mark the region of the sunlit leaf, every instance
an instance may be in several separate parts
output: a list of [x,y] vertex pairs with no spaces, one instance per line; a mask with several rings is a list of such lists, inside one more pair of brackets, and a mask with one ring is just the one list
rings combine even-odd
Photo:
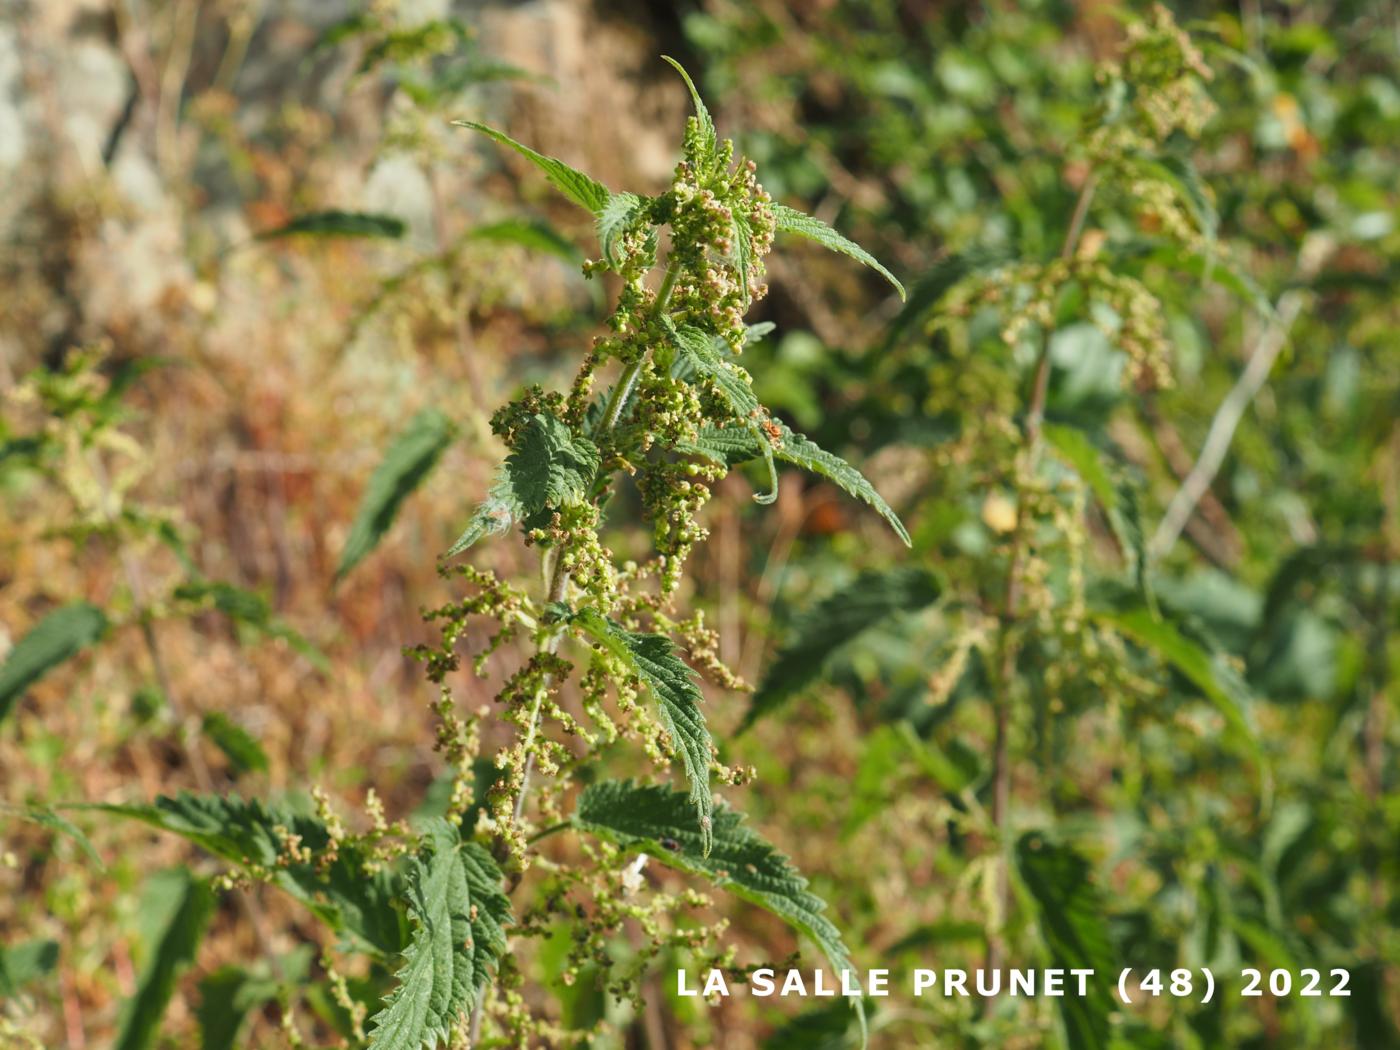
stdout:
[[509,147],[526,158],[544,173],[547,180],[569,199],[597,216],[608,204],[611,193],[597,181],[557,159],[541,154],[497,130],[486,125],[470,121],[454,121],[453,123],[485,134],[499,143]]
[[510,472],[503,467],[496,474],[485,500],[477,507],[463,532],[443,556],[447,558],[453,557],[467,549],[483,538],[501,534],[507,531],[514,521],[524,516],[524,510],[513,486]]
[[700,157],[705,160],[713,158],[717,149],[717,134],[714,122],[692,79],[679,62],[669,56],[662,55],[663,60],[673,67],[683,79],[690,93],[695,109],[695,115],[700,136]]
[[897,278],[867,251],[845,237],[817,218],[780,204],[773,204],[777,232],[794,234],[814,241],[830,250],[850,257],[877,271],[897,290],[901,298],[905,298],[905,289]]
[[552,415],[536,414],[522,427],[516,446],[506,461],[506,470],[512,492],[527,515],[536,514],[548,507],[558,507],[579,502],[586,496],[600,465],[600,453],[591,440],[573,432],[567,425]]
[[682,761],[690,787],[689,798],[695,809],[704,854],[708,854],[712,841],[711,829],[713,805],[709,782],[713,746],[701,707],[703,698],[697,683],[698,675],[680,657],[670,639],[663,635],[631,632],[591,609],[583,609],[572,619],[643,681],[658,700],[663,725]]
[[776,458],[816,474],[832,482],[849,495],[866,503],[881,515],[907,547],[913,544],[905,527],[891,507],[862,474],[843,459],[821,448],[802,434],[794,432],[784,424],[778,424],[781,434],[780,442],[773,450]]
[[[582,829],[605,838],[632,852],[640,850],[659,863],[704,877],[726,891],[769,911],[817,944],[835,973],[855,969],[837,928],[824,914],[826,904],[807,889],[807,880],[796,871],[789,859],[757,835],[745,822],[743,815],[723,804],[716,805],[713,820],[713,845],[707,852],[704,838],[691,819],[690,797],[663,787],[605,780],[589,786],[580,797],[573,823]],[[864,1007],[857,996],[850,999],[864,1032]]]
[[458,1021],[470,1011],[493,974],[506,945],[504,926],[510,922],[509,903],[501,889],[502,875],[491,857],[478,843],[462,841],[456,828],[442,818],[429,821],[423,849],[412,859],[407,877],[408,910],[414,927],[403,953],[404,964],[397,974],[398,984],[373,1019],[369,1047],[373,1050],[421,1050],[449,1044]]

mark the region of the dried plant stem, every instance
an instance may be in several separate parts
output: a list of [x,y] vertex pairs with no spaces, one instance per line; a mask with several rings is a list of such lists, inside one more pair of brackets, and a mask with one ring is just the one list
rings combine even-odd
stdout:
[[1245,412],[1263,386],[1279,354],[1287,343],[1289,333],[1304,305],[1304,293],[1295,290],[1287,293],[1280,299],[1274,319],[1266,328],[1250,354],[1248,362],[1215,414],[1198,458],[1172,499],[1149,544],[1149,555],[1156,560],[1169,553],[1218,473]]

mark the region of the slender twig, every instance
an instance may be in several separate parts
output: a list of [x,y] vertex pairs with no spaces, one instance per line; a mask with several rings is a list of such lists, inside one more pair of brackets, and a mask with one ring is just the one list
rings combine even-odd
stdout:
[[1279,301],[1275,316],[1256,344],[1244,369],[1216,412],[1197,460],[1170,502],[1149,544],[1149,556],[1155,560],[1168,554],[1218,473],[1230,446],[1236,429],[1248,407],[1263,386],[1279,354],[1287,343],[1289,334],[1304,305],[1305,294],[1297,289],[1284,294]]
[[[997,867],[995,894],[998,912],[988,944],[986,969],[999,970],[1004,956],[1003,927],[1010,904],[1009,816],[1011,771],[1009,749],[1011,703],[1010,693],[1015,674],[1017,650],[1014,631],[1021,614],[1022,593],[1021,578],[1029,527],[1022,499],[1018,500],[1011,540],[1012,545],[1003,609],[1003,620],[1000,644],[1000,673],[994,705],[995,733],[993,751],[991,819],[996,831],[1002,861]],[[1034,472],[1038,460],[1051,365],[1049,332],[1043,339],[1036,365],[1023,431],[1024,470]],[[1061,259],[1073,257],[1098,183],[1092,174],[1083,184],[1061,250]]]
[[565,820],[556,823],[530,836],[527,840],[527,844],[533,844],[537,842],[573,827],[573,822],[569,820]]

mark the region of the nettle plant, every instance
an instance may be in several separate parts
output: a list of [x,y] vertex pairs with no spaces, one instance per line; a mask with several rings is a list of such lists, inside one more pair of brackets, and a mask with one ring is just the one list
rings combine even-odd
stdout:
[[[651,861],[686,872],[771,912],[816,943],[835,972],[852,968],[841,936],[790,862],[712,794],[712,782],[740,785],[750,774],[722,765],[705,717],[698,672],[725,690],[747,689],[717,656],[717,637],[699,613],[677,610],[687,557],[707,533],[699,517],[713,486],[736,464],[752,460],[767,468],[760,504],[776,498],[778,460],[817,473],[875,509],[908,544],[899,518],[859,472],[774,418],[757,400],[739,355],[765,328],[745,325],[745,313],[765,292],[763,262],[777,233],[794,233],[857,259],[902,287],[873,257],[820,221],[773,202],[716,127],[689,78],[675,62],[695,102],[672,185],[655,197],[612,192],[588,176],[480,124],[465,124],[526,157],[556,188],[595,217],[602,255],[584,273],[615,275],[622,285],[615,308],[566,392],[531,388],[495,412],[491,426],[510,452],[449,558],[511,529],[540,554],[542,592],[533,596],[482,566],[443,564],[442,576],[467,584],[469,595],[427,613],[442,642],[412,649],[439,687],[437,745],[455,772],[445,815],[417,825],[391,822],[372,795],[363,831],[352,831],[319,791],[314,814],[230,796],[184,794],[145,805],[101,807],[183,836],[231,864],[220,889],[267,882],[291,894],[340,935],[340,951],[370,959],[366,978],[349,978],[328,953],[323,959],[336,1021],[347,1040],[386,1050],[473,1045],[491,1028],[517,1046],[585,1039],[548,1020],[527,983],[526,944],[568,931],[569,948],[560,961],[565,986],[586,978],[635,1003],[649,963],[666,950],[704,952],[715,966],[733,966],[735,950],[716,941],[722,927],[676,918],[709,902],[699,891],[651,892],[641,871]],[[414,426],[397,440],[372,483],[351,545],[359,558],[441,450],[445,428]],[[482,618],[492,625],[475,670],[509,645],[534,650],[504,681],[493,711],[459,712],[450,687],[469,626]],[[602,527],[620,486],[634,483],[655,551],[645,562],[621,561],[603,544]],[[625,740],[661,772],[679,765],[687,788],[603,776]],[[483,752],[483,731],[492,717],[514,726],[513,742],[493,754]],[[541,843],[566,831],[580,836],[572,860],[549,860]],[[293,1045],[303,1044],[291,999],[285,999],[282,1030]],[[641,934],[621,965],[613,948],[628,932]],[[612,385],[596,392],[600,373],[616,362]]]
[[[696,669],[723,689],[747,689],[717,656],[717,637],[700,614],[674,609],[689,554],[708,534],[697,516],[732,464],[761,459],[769,484],[755,499],[770,504],[777,496],[779,459],[819,474],[875,508],[906,541],[909,537],[891,508],[855,469],[774,419],[758,401],[738,356],[764,329],[743,321],[751,304],[765,294],[763,261],[777,233],[796,233],[872,266],[903,290],[877,260],[818,220],[771,201],[755,178],[755,168],[722,139],[691,80],[675,62],[695,101],[671,187],[655,197],[610,192],[596,181],[481,124],[466,124],[530,159],[562,193],[596,217],[602,255],[584,273],[613,272],[623,285],[605,335],[595,340],[566,393],[532,388],[494,413],[491,427],[510,451],[489,492],[448,557],[513,526],[541,553],[542,597],[536,600],[480,567],[443,570],[472,584],[474,594],[428,614],[443,625],[442,645],[417,649],[434,681],[442,684],[439,743],[457,771],[447,818],[490,842],[490,855],[512,888],[532,864],[534,843],[561,830],[588,832],[589,869],[554,868],[516,936],[546,936],[562,921],[577,927],[565,967],[566,981],[591,963],[610,968],[608,945],[631,919],[646,937],[627,972],[605,978],[614,995],[634,994],[650,960],[669,947],[701,948],[715,931],[676,925],[666,917],[680,906],[705,903],[698,894],[640,896],[641,871],[648,858],[699,875],[776,914],[815,941],[836,971],[851,967],[839,934],[790,863],[712,796],[711,780],[741,785],[749,774],[722,766],[704,716]],[[478,719],[459,717],[445,680],[458,666],[457,644],[477,615],[499,626],[476,660],[477,669],[504,644],[528,635],[535,653],[509,678],[495,700],[517,733],[512,745],[480,764]],[[656,553],[643,563],[620,562],[599,538],[606,511],[623,478],[633,479]],[[610,751],[622,739],[633,741],[656,766],[681,765],[688,789],[596,778]],[[519,979],[508,955],[493,1012],[521,1045],[545,1033],[514,988]],[[621,370],[610,389],[595,395],[598,372],[613,360]],[[578,717],[560,701],[577,671]],[[483,1004],[462,1000],[454,1010],[475,1009],[474,1034]],[[579,781],[587,783],[570,815],[567,800]],[[732,963],[732,948],[717,955],[716,964]],[[592,902],[579,921],[579,900]]]

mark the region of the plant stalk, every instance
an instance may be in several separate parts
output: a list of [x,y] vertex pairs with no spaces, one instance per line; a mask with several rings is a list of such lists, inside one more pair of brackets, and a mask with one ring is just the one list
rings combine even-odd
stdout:
[[[619,422],[645,362],[644,355],[626,366],[614,387],[605,406],[604,413],[593,435],[595,441],[609,433]],[[534,762],[533,744],[538,731],[541,707],[552,680],[547,676],[536,694],[525,738],[525,758],[520,785],[513,808],[513,823],[519,823],[525,808],[531,784]],[[660,317],[666,310],[680,271],[680,260],[674,255],[668,258],[667,266],[652,309],[653,318]],[[564,602],[571,576],[558,558],[551,568],[547,602]],[[468,1048],[477,1045],[484,1016],[484,993],[473,1006],[468,1027]],[[540,641],[536,654],[555,654],[561,642],[563,633],[554,630]],[[527,841],[534,842],[569,826],[561,823],[544,830]]]
[[[1017,503],[1002,618],[998,690],[994,705],[995,730],[993,752],[991,815],[1002,860],[997,867],[995,894],[997,909],[994,931],[989,938],[985,969],[1000,970],[1005,958],[1004,929],[1011,903],[1009,830],[1011,771],[1009,747],[1012,684],[1014,680],[1017,651],[1014,631],[1021,614],[1022,593],[1021,572],[1026,555],[1028,526],[1022,497]],[[1038,356],[1024,424],[1023,449],[1026,471],[1034,472],[1039,457],[1050,373],[1050,333],[1046,332]],[[1060,253],[1062,260],[1074,256],[1097,185],[1097,176],[1091,173],[1081,188]],[[994,997],[985,1000],[988,1012],[995,1001]]]
[[[612,391],[603,416],[594,432],[595,441],[612,430],[620,419],[645,361],[644,355],[626,367]],[[538,724],[540,708],[550,682],[547,677],[543,687],[536,695],[526,737],[526,758],[520,787],[513,810],[513,822],[519,822],[526,803],[534,762],[533,743]],[[679,259],[671,256],[653,306],[653,317],[659,317],[666,309],[679,273]],[[559,559],[553,567],[547,602],[563,602],[567,594],[569,575]],[[561,637],[558,632],[551,632],[540,644],[538,653],[551,655],[557,651]]]

